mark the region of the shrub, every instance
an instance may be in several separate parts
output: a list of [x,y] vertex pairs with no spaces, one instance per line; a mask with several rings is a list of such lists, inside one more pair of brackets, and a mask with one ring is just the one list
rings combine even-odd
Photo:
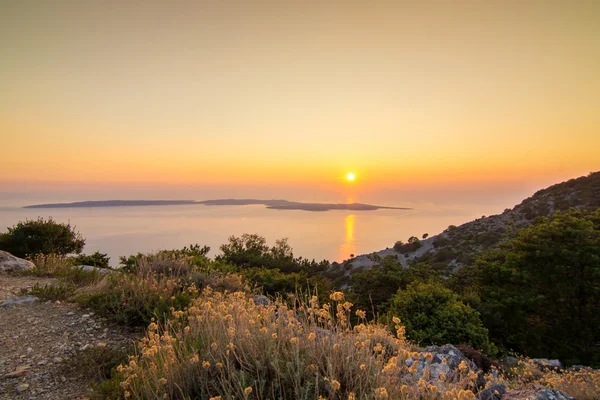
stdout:
[[54,254],[50,254],[46,255],[42,254],[36,254],[31,260],[34,264],[36,268],[30,273],[40,276],[54,276],[66,270],[70,269],[73,264],[72,258],[67,257],[62,255]]
[[407,337],[423,345],[435,344],[440,345],[448,343],[466,343],[484,351],[489,351],[493,350],[488,338],[488,331],[483,326],[478,312],[460,301],[457,294],[437,283],[427,283],[417,282],[407,286],[406,290],[399,290],[397,294],[392,297],[390,312],[400,317],[406,328]]
[[7,232],[0,234],[0,249],[4,250],[18,257],[24,258],[40,254],[48,255],[53,253],[61,255],[65,255],[75,253],[81,253],[85,243],[85,239],[68,224],[55,222],[52,218],[46,220],[40,217],[36,220],[27,220],[8,228]]

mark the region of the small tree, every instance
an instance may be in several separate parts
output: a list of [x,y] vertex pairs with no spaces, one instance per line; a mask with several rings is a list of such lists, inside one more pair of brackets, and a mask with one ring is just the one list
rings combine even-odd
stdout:
[[429,234],[428,233],[424,233],[422,236],[423,241],[424,240],[428,238],[429,236]]
[[18,257],[25,257],[32,256],[36,254],[57,254],[64,255],[76,253],[77,254],[81,253],[85,244],[85,240],[80,233],[75,231],[74,227],[69,224],[55,222],[51,217],[46,220],[40,217],[36,220],[27,220],[8,228],[7,232],[0,234],[0,249],[4,250]]

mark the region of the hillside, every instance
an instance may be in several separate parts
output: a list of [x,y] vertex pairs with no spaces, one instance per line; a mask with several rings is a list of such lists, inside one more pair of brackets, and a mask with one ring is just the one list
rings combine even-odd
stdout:
[[449,271],[471,262],[477,253],[496,246],[504,240],[513,236],[519,229],[529,225],[538,217],[549,217],[557,211],[564,211],[572,208],[594,210],[600,207],[600,172],[595,172],[588,175],[557,184],[539,191],[511,209],[507,209],[501,214],[483,217],[459,226],[450,226],[440,234],[428,238],[412,245],[397,246],[369,254],[361,255],[346,261],[341,266],[348,277],[352,271],[377,265],[379,258],[394,257],[406,267],[411,263],[427,262],[441,271]]

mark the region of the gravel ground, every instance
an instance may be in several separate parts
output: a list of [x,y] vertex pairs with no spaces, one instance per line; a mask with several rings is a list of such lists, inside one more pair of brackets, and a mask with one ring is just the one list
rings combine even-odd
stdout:
[[[112,324],[88,311],[82,309],[74,304],[54,302],[34,302],[0,307],[0,399],[87,399],[91,392],[90,385],[83,376],[69,370],[66,366],[72,358],[92,346],[127,349],[136,335],[130,331]],[[31,286],[37,282],[41,284],[50,283],[48,279],[2,276],[0,279],[1,295],[14,295],[23,287]]]

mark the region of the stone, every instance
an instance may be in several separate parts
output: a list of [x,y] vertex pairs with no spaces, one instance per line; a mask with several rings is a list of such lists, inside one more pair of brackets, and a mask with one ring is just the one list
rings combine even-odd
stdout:
[[0,302],[0,307],[4,307],[9,306],[35,302],[39,300],[38,298],[34,296],[27,295],[25,296],[24,296],[8,298]]
[[479,392],[477,398],[480,400],[501,400],[503,395],[506,391],[506,386],[501,383],[492,386]]
[[253,298],[255,305],[258,305],[267,306],[271,304],[271,302],[266,296],[262,295],[254,295]]
[[25,383],[20,383],[22,384],[17,385],[16,389],[17,393],[21,393],[25,391],[29,388],[29,384]]
[[96,272],[100,274],[111,274],[116,272],[117,271],[111,269],[105,268],[101,268],[93,266],[85,265],[79,265],[72,268],[76,268],[86,272]]
[[32,262],[16,257],[9,253],[5,251],[0,250],[0,273],[4,273],[21,272],[34,270],[35,266]]
[[558,371],[562,369],[562,365],[560,361],[556,359],[548,359],[539,358],[535,359],[532,359],[532,362],[541,369],[547,369],[554,370]]

